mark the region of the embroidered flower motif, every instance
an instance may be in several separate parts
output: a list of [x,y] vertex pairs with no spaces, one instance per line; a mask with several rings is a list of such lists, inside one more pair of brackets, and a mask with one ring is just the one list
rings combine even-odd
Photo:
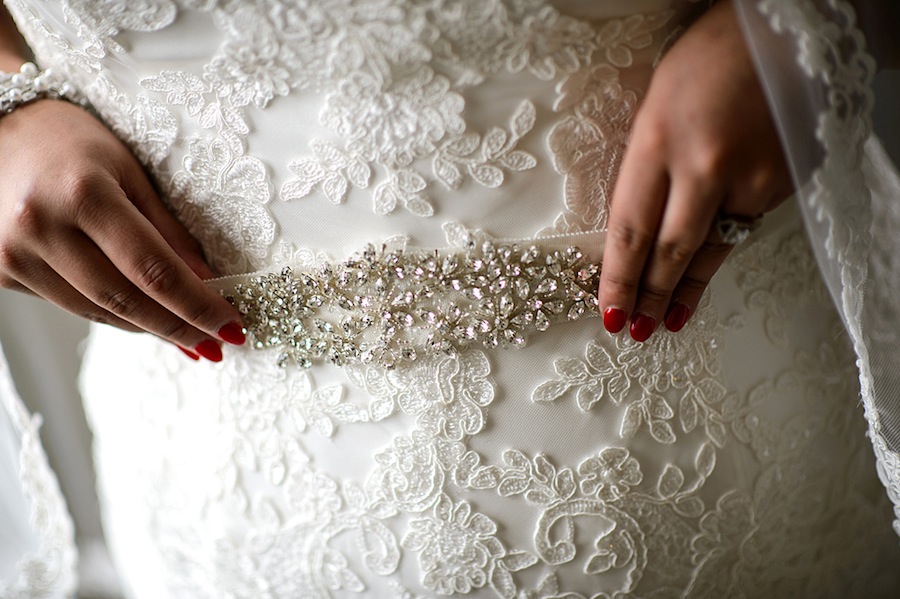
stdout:
[[496,524],[482,513],[473,513],[469,504],[465,500],[455,504],[448,496],[442,495],[433,511],[433,517],[410,521],[411,531],[402,539],[401,546],[417,552],[420,567],[424,575],[421,581],[425,587],[440,594],[468,593],[488,584],[490,572],[496,560],[505,556],[505,549],[494,536],[497,530]]
[[333,518],[340,508],[342,504],[338,485],[334,479],[301,463],[288,477],[285,483],[285,496],[292,510],[292,519],[296,518],[296,522],[311,525],[321,524]]
[[335,420],[348,423],[365,422],[369,420],[368,413],[365,408],[344,400],[342,386],[334,384],[314,389],[309,373],[302,371],[292,376],[289,395],[284,408],[292,419],[299,432],[305,432],[310,425],[324,436],[332,436],[335,429]]
[[[555,223],[555,232],[570,232],[594,230],[604,228],[608,214],[608,208],[620,165],[625,151],[638,101],[635,92],[623,90],[614,71],[613,76],[602,82],[599,90],[580,101],[573,116],[568,117],[554,127],[547,141],[554,154],[554,165],[557,171],[566,176],[565,197],[567,211]],[[601,78],[609,75],[610,68],[604,64],[594,70],[594,76]]]
[[[700,520],[700,533],[691,540],[691,548],[693,555],[693,562],[701,565],[694,574],[688,591],[699,589],[709,589],[719,596],[735,595],[735,576],[722,577],[720,572],[733,572],[736,564],[743,562],[749,565],[745,560],[753,551],[753,536],[757,528],[755,521],[754,506],[750,498],[737,491],[729,491],[719,498],[715,511],[706,513]],[[724,539],[729,539],[729,543],[723,543]]]
[[[219,380],[222,395],[230,400],[224,407],[223,415],[232,419],[239,430],[273,430],[278,415],[283,412],[287,397],[287,382],[288,374],[261,355],[254,354],[243,360],[235,361],[234,367],[218,370]],[[258,386],[264,382],[271,387],[272,391],[263,397],[259,397]]]
[[624,569],[636,558],[636,541],[627,529],[617,528],[606,535],[597,539],[595,543],[596,552],[591,556],[585,567],[585,572],[589,574],[598,574],[617,569]]
[[[633,382],[623,374],[622,355],[614,360],[608,349],[593,340],[586,349],[586,361],[575,359],[558,359],[554,366],[561,378],[543,383],[533,393],[533,401],[553,401],[572,388],[577,389],[576,398],[580,409],[587,411],[598,401],[605,397],[615,405],[624,404],[625,408],[620,431],[621,438],[631,438],[645,421],[653,437],[661,443],[672,444],[676,439],[669,421],[675,415],[667,399],[651,389],[639,387],[639,393],[633,396],[629,393]],[[635,350],[639,352],[644,349],[640,347]]]
[[687,327],[677,334],[670,334],[666,331],[660,331],[642,346],[643,351],[628,351],[638,345],[623,336],[617,337],[617,365],[623,377],[639,383],[640,387],[648,391],[666,392],[670,387],[682,388],[703,373],[717,375],[720,369],[717,348],[721,342],[715,327],[718,319],[709,302],[705,301],[698,308]]
[[465,435],[475,434],[484,427],[483,409],[494,399],[494,386],[489,378],[490,364],[482,352],[472,350],[453,356],[434,356],[418,360],[407,367],[389,371],[379,368],[357,365],[346,368],[350,380],[371,395],[373,399],[369,407],[373,421],[391,415],[397,404],[406,413],[417,417],[417,424],[432,437],[438,436],[454,441],[463,439]]
[[441,145],[433,160],[433,170],[437,178],[448,188],[457,189],[463,182],[462,168],[476,183],[491,188],[500,186],[504,180],[503,168],[513,171],[521,171],[533,168],[537,163],[536,159],[529,153],[516,149],[521,138],[533,128],[536,116],[535,106],[530,102],[526,101],[520,104],[511,118],[509,131],[498,127],[493,128],[483,136],[473,133],[469,133],[445,140]]
[[126,0],[116,0],[101,2],[94,0],[65,0],[64,4],[68,18],[72,19],[81,32],[90,39],[86,54],[96,60],[108,51],[123,53],[126,49],[114,38],[122,31],[133,31],[150,32],[164,28],[173,22],[177,13],[177,6],[170,0],[142,0],[138,2],[130,2]]
[[[235,597],[248,597],[271,599],[288,596],[327,598],[341,592],[359,594],[365,592],[366,587],[345,556],[340,550],[327,545],[329,538],[325,519],[314,523],[268,530],[257,525],[240,544],[232,540],[217,543],[217,559],[207,576]],[[317,541],[312,543],[307,540],[310,536]]]
[[254,8],[247,6],[238,9],[228,20],[228,25],[231,30],[226,43],[221,50],[204,69],[204,77],[212,83],[213,90],[221,97],[228,97],[232,105],[240,107],[253,103],[260,108],[265,107],[276,95],[285,96],[289,93],[291,73],[285,65],[297,61],[290,46],[281,44],[270,24],[257,15]]
[[596,495],[601,499],[609,501],[616,500],[628,493],[630,488],[640,483],[643,478],[638,461],[634,457],[630,457],[629,451],[623,448],[610,447],[601,451],[599,456],[589,458],[578,465],[578,472],[582,477],[580,485],[581,491],[586,495]]
[[700,521],[700,533],[692,540],[691,545],[695,553],[699,555],[706,555],[716,551],[721,547],[723,538],[744,538],[753,527],[753,510],[750,498],[742,495],[733,490],[721,496],[717,503],[715,511],[705,514]]
[[604,51],[607,62],[618,68],[627,68],[633,64],[633,50],[638,50],[650,47],[653,41],[652,32],[658,30],[668,22],[675,13],[671,10],[650,15],[638,14],[622,19],[611,20],[602,26],[597,35],[597,42]]
[[91,100],[93,107],[104,115],[104,121],[120,139],[125,140],[141,162],[153,169],[157,168],[168,155],[178,133],[176,120],[163,104],[143,96],[138,96],[135,103],[127,94],[120,92],[106,76],[100,76],[91,90]]
[[207,241],[206,253],[215,268],[224,273],[238,273],[258,269],[275,237],[275,223],[266,207],[271,197],[271,184],[262,163],[254,157],[235,155],[231,147],[220,139],[211,142],[195,139],[190,142],[189,153],[183,160],[184,169],[173,177],[169,192],[181,220],[198,239]]
[[726,431],[718,406],[725,396],[717,350],[720,342],[717,327],[718,318],[708,299],[704,299],[688,327],[677,334],[659,330],[647,343],[639,344],[623,335],[617,336],[611,348],[607,339],[590,341],[585,352],[585,359],[571,358],[557,359],[554,365],[559,378],[544,382],[533,391],[532,401],[553,401],[575,389],[578,406],[585,411],[604,398],[616,405],[625,405],[620,434],[623,438],[632,437],[645,422],[653,438],[662,443],[671,444],[677,440],[670,420],[674,417],[673,402],[677,401],[682,412],[680,419],[684,432],[689,432],[702,420],[708,436],[720,447],[724,442]]
[[793,236],[777,243],[767,239],[760,239],[746,247],[733,258],[738,275],[737,281],[744,294],[746,307],[753,309],[763,309],[765,332],[773,343],[782,346],[787,343],[787,330],[784,306],[798,304],[803,305],[813,300],[827,297],[827,291],[818,272],[815,259],[806,240],[799,236]]
[[559,73],[569,73],[574,71],[588,58],[595,47],[594,30],[587,24],[560,14],[555,8],[545,5],[534,13],[528,12],[520,24],[515,28],[510,37],[502,42],[499,49],[500,55],[506,57],[507,68],[512,72],[518,72],[526,69],[537,78],[547,80],[553,79]]
[[502,469],[492,465],[479,467],[475,464],[463,464],[464,468],[471,471],[470,477],[467,482],[476,488],[496,488],[499,495],[507,497],[523,493],[526,500],[534,505],[547,506],[557,505],[572,499],[577,488],[572,470],[566,467],[558,470],[543,454],[536,454],[531,460],[521,451],[509,449],[502,454],[505,465]]
[[338,65],[332,54],[343,34],[336,20],[344,17],[344,11],[352,11],[352,4],[345,2],[330,3],[298,2],[291,3],[277,2],[261,17],[267,20],[267,28],[276,36],[282,47],[279,60],[291,73],[291,87],[299,89],[310,89],[319,90],[331,80],[333,70],[342,67],[346,68],[351,65]]
[[326,107],[321,116],[321,122],[349,140],[349,148],[365,158],[393,167],[407,166],[415,159],[430,155],[435,149],[435,143],[447,134],[460,134],[466,126],[460,115],[464,105],[462,97],[450,90],[449,80],[423,65],[407,76],[391,82],[382,82],[366,72],[355,72],[339,85],[336,93],[329,97]]
[[441,492],[445,478],[444,469],[458,461],[464,450],[464,446],[460,443],[438,440],[420,430],[415,430],[410,437],[399,436],[394,439],[392,447],[375,455],[375,461],[380,467],[369,479],[369,484],[375,486],[372,497],[382,496],[393,506],[402,511],[413,512],[420,512],[430,507]]
[[271,256],[272,264],[275,268],[288,266],[300,270],[310,270],[322,264],[335,261],[328,253],[321,250],[317,251],[307,247],[299,247],[295,243],[281,239],[274,247]]
[[405,368],[390,372],[388,377],[394,387],[398,403],[404,412],[417,416],[417,423],[431,435],[440,435],[453,440],[460,440],[465,435],[477,434],[484,426],[484,408],[494,399],[494,387],[487,378],[491,367],[483,352],[469,351],[455,356],[437,356],[420,361],[411,368]]
[[[372,172],[369,164],[360,158],[338,148],[335,144],[326,141],[314,140],[309,143],[315,156],[302,158],[289,164],[289,168],[297,177],[285,183],[280,190],[280,197],[284,202],[302,198],[308,195],[316,185],[321,184],[321,188],[327,198],[336,205],[344,201],[351,185],[360,188],[368,187]],[[395,204],[380,209],[376,200],[376,213],[385,214],[395,209]],[[416,185],[416,192],[425,187]]]
[[508,12],[503,0],[482,0],[478,2],[467,0],[446,0],[439,3],[422,2],[432,13],[433,24],[440,32],[440,38],[432,46],[436,61],[452,72],[457,73],[456,84],[462,87],[479,84],[484,80],[485,74],[497,72],[504,67],[504,57],[497,50],[497,40],[511,35]]

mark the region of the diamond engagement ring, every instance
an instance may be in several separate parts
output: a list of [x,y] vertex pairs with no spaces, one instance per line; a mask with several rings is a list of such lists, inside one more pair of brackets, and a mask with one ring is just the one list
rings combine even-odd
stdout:
[[722,243],[735,246],[744,242],[749,236],[754,231],[761,225],[762,217],[753,217],[737,215],[730,215],[720,212],[717,216],[712,225],[712,231],[718,236],[718,240]]

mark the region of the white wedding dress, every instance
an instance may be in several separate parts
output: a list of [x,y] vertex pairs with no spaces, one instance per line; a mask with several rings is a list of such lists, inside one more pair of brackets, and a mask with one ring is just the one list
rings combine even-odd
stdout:
[[[696,315],[678,335],[660,330],[644,345],[605,332],[597,318],[561,319],[540,290],[555,266],[530,271],[515,252],[503,268],[523,267],[492,292],[496,300],[516,289],[515,313],[532,323],[525,347],[458,344],[441,353],[425,345],[392,368],[350,359],[342,366],[267,349],[227,347],[221,364],[194,363],[155,338],[95,327],[87,347],[81,384],[93,432],[105,530],[129,597],[411,597],[447,595],[541,599],[587,597],[892,597],[900,587],[900,551],[866,431],[853,347],[817,270],[795,203],[779,208],[718,273]],[[6,0],[42,65],[62,70],[79,85],[108,124],[141,158],[175,213],[201,242],[212,265],[226,275],[263,272],[322,273],[375,244],[373,268],[386,267],[391,248],[433,248],[473,269],[484,241],[519,239],[518,251],[604,228],[609,198],[633,118],[656,59],[706,4],[686,1],[384,0],[311,2],[279,0]],[[448,306],[454,289],[438,287],[431,297],[414,286],[400,323],[430,302]],[[214,283],[233,295],[234,279]],[[274,277],[262,294],[280,290]],[[478,335],[498,332],[492,321]]]

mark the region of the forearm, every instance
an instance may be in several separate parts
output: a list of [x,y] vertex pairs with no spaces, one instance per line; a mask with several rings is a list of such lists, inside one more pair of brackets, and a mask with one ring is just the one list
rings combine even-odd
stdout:
[[13,20],[4,6],[0,3],[0,71],[17,71],[23,62],[28,61],[29,53],[27,45],[18,30]]

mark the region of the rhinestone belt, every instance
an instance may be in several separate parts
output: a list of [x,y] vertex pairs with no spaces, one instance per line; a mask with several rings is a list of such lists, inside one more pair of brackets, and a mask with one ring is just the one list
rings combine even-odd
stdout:
[[342,365],[356,361],[391,368],[437,352],[453,353],[474,345],[489,348],[524,345],[529,332],[546,330],[552,323],[598,315],[596,294],[600,267],[573,244],[555,250],[532,240],[526,245],[498,242],[472,243],[463,251],[378,250],[372,245],[345,261],[298,272],[288,267],[278,272],[229,277],[210,282],[241,312],[254,349],[279,349],[277,361],[280,366],[295,364],[306,368],[322,360]]

